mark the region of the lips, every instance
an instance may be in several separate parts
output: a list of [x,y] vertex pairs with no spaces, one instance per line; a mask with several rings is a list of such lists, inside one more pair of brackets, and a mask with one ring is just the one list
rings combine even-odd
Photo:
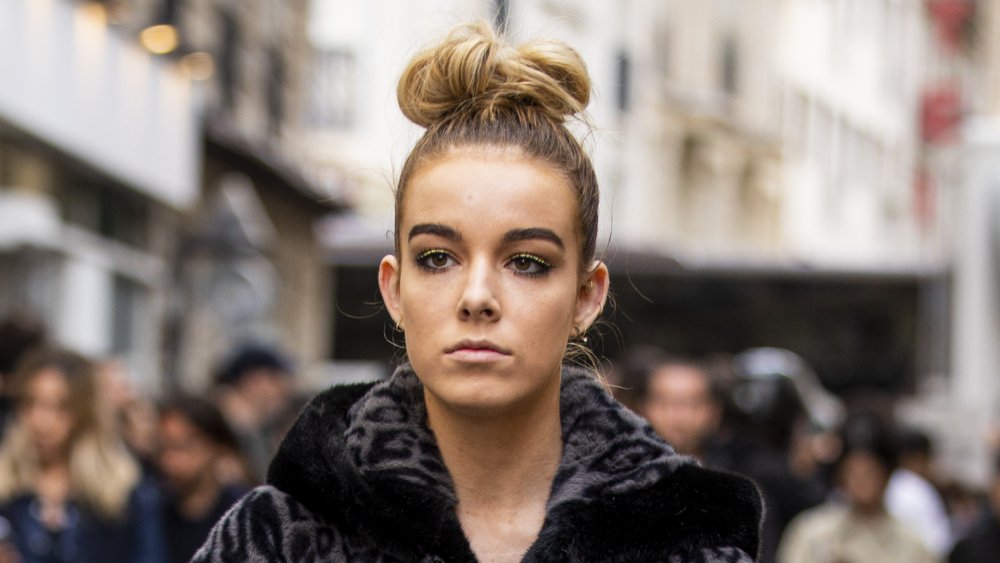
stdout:
[[510,355],[510,351],[488,340],[464,340],[447,349],[446,352],[447,356],[457,360],[474,362],[489,361],[497,360]]

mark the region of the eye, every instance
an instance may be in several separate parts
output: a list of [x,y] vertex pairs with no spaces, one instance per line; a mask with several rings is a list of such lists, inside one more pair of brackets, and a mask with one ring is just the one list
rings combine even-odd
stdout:
[[532,276],[543,275],[549,271],[552,266],[550,262],[536,255],[524,253],[516,255],[511,258],[508,263],[508,267],[518,274]]
[[439,249],[433,249],[419,253],[416,258],[417,267],[431,271],[437,271],[445,269],[455,264],[454,258],[446,251]]

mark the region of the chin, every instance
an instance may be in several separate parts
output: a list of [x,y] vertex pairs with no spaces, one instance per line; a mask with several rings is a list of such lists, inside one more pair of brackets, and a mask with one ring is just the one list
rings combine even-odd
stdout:
[[494,380],[490,381],[480,380],[467,385],[462,384],[442,386],[433,386],[427,388],[428,400],[436,402],[438,407],[470,417],[492,417],[504,415],[536,401],[542,397],[545,392],[543,388],[535,388],[513,387],[509,382],[505,385]]

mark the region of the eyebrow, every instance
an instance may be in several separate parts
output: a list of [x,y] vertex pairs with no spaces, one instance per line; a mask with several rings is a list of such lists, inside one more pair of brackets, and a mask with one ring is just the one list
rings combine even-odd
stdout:
[[[565,245],[561,238],[552,230],[544,228],[511,229],[505,233],[502,239],[502,244],[508,244],[530,240],[542,240],[550,242],[564,251]],[[452,228],[442,224],[433,223],[415,224],[408,233],[408,240],[412,240],[415,236],[426,234],[440,237],[457,242],[462,242],[462,237],[459,232]]]
[[430,223],[414,225],[411,229],[408,236],[408,241],[419,235],[424,234],[437,236],[457,242],[462,241],[462,235],[452,228],[442,224]]
[[565,246],[561,238],[553,230],[542,228],[525,228],[523,229],[514,229],[505,233],[502,240],[504,244],[530,240],[544,240],[552,243],[564,251]]

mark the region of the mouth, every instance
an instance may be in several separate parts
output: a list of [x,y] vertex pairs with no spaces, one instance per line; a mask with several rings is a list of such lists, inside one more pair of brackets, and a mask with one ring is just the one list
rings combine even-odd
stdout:
[[446,355],[451,358],[459,361],[468,362],[482,362],[495,361],[511,355],[511,351],[487,340],[464,340],[446,350]]

